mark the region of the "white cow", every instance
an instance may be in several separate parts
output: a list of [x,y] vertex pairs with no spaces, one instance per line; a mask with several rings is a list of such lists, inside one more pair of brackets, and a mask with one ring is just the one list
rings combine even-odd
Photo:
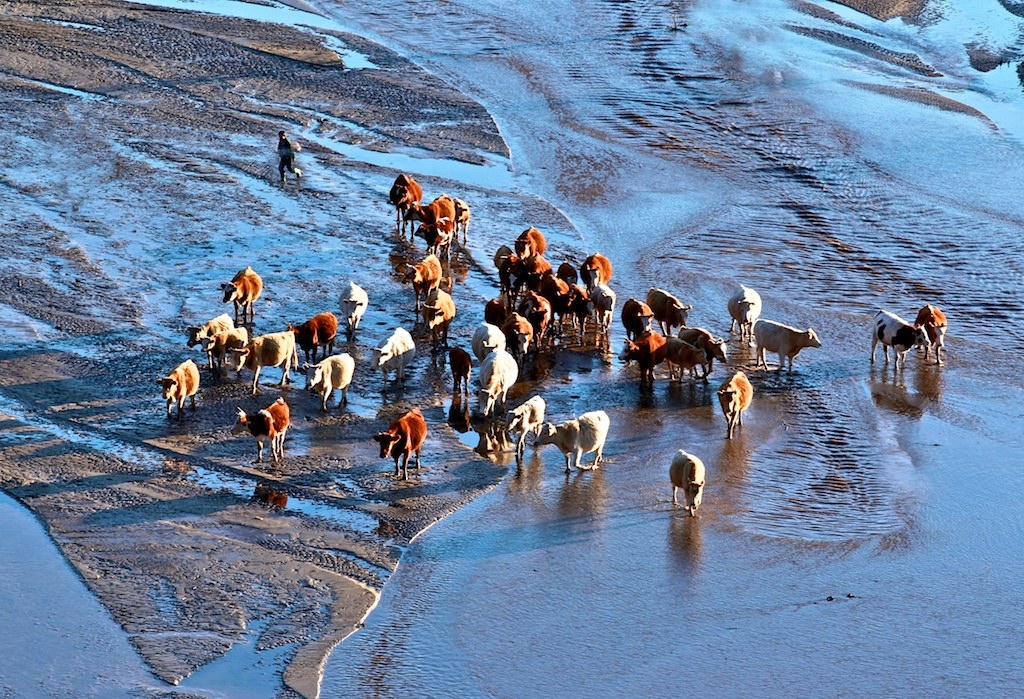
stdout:
[[384,345],[376,350],[378,355],[377,364],[381,369],[386,383],[389,371],[395,371],[397,376],[397,384],[402,385],[403,381],[404,369],[412,360],[415,356],[416,352],[415,344],[409,332],[402,328],[396,328]]
[[728,310],[732,320],[729,332],[733,332],[739,325],[740,337],[741,342],[745,339],[749,342],[753,339],[753,327],[760,315],[762,308],[762,301],[760,295],[755,290],[741,285],[740,290],[733,295],[728,301]]
[[342,293],[340,300],[340,307],[346,323],[346,335],[349,342],[354,341],[356,332],[362,317],[368,307],[368,296],[365,290],[354,282],[349,282],[349,287],[347,291]]
[[516,452],[517,456],[522,456],[525,446],[526,435],[531,432],[538,434],[545,418],[546,403],[542,397],[534,396],[524,403],[507,413],[506,420],[508,433],[516,432],[520,433],[517,443]]
[[478,326],[471,341],[472,350],[478,361],[482,362],[485,356],[493,351],[506,349],[506,337],[500,328],[492,324],[486,322]]
[[779,369],[780,373],[788,360],[790,374],[792,370],[793,360],[802,349],[808,347],[817,348],[821,347],[821,342],[813,329],[801,330],[769,320],[758,320],[754,325],[754,336],[756,344],[757,360],[755,368],[763,367],[767,370],[766,352],[779,353]]
[[479,395],[480,409],[485,418],[489,417],[493,412],[497,403],[503,410],[508,391],[515,383],[518,378],[518,366],[513,356],[503,349],[492,351],[481,363],[480,372],[481,389]]
[[352,379],[354,371],[354,360],[347,352],[336,355],[331,355],[314,366],[304,365],[309,373],[309,387],[322,398],[322,411],[326,411],[328,402],[335,389],[342,391],[339,406],[347,403],[347,391]]
[[581,459],[584,453],[596,452],[595,460],[589,469],[597,468],[600,463],[610,423],[608,415],[603,411],[598,410],[585,413],[578,418],[556,425],[549,423],[542,425],[535,441],[535,445],[554,444],[562,451],[566,458],[566,473],[570,473],[573,455],[575,455],[575,464],[577,468],[584,469]]
[[617,299],[616,293],[604,283],[596,284],[590,293],[594,316],[602,332],[607,332],[610,328]]
[[669,472],[672,489],[673,506],[677,504],[676,490],[681,487],[684,491],[686,509],[691,516],[695,516],[696,512],[702,501],[702,493],[705,482],[705,466],[699,458],[680,449],[671,462]]

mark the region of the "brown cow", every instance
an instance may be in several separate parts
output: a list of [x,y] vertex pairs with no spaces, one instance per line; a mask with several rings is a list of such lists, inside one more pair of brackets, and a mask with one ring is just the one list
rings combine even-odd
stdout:
[[722,384],[717,393],[723,414],[727,421],[727,438],[732,439],[736,427],[742,425],[742,415],[749,407],[752,401],[753,393],[752,385],[744,372],[738,370],[730,379]]
[[425,323],[432,334],[432,344],[435,350],[439,341],[447,347],[448,328],[456,314],[456,307],[452,298],[449,294],[440,288],[436,288],[429,291],[422,307],[422,315]]
[[707,329],[696,327],[682,327],[677,335],[678,338],[703,350],[707,359],[704,365],[706,370],[705,377],[713,368],[714,360],[717,359],[723,363],[727,362],[727,344],[723,338],[715,338]]
[[[392,423],[387,431],[376,434],[373,439],[380,444],[380,458],[385,458],[390,455],[394,459],[396,468],[395,475],[408,479],[408,461],[411,454],[415,454],[417,472],[420,472],[420,453],[428,432],[426,422],[419,408],[413,408]],[[399,457],[403,459],[399,469]]]
[[947,319],[943,311],[936,307],[929,304],[923,307],[918,313],[914,323],[915,327],[923,327],[926,332],[928,343],[925,347],[925,361],[927,362],[931,347],[935,346],[936,363],[942,365],[941,352],[944,347],[944,339],[948,326]]
[[659,364],[665,361],[667,354],[667,341],[660,333],[649,331],[641,335],[635,342],[626,339],[623,351],[619,356],[620,360],[629,361],[634,360],[638,362],[641,372],[640,379],[641,385],[648,384],[653,385],[654,379],[654,368]]
[[253,304],[260,297],[263,287],[262,278],[253,270],[250,265],[239,271],[230,282],[224,283],[221,287],[224,293],[223,303],[234,302],[234,323],[239,324],[239,314],[241,310],[242,323],[254,324],[254,315]]
[[198,392],[200,376],[198,367],[193,360],[189,359],[179,365],[167,376],[156,381],[162,388],[162,394],[166,404],[166,415],[170,417],[172,403],[178,402],[177,419],[181,418],[184,405],[187,398],[191,398],[191,407],[194,412],[196,408],[194,395]]
[[448,194],[443,194],[427,205],[411,205],[406,213],[406,219],[420,221],[422,225],[418,230],[419,234],[424,237],[442,234],[442,231],[447,233],[449,241],[454,233],[455,221],[455,202]]
[[250,416],[239,407],[236,422],[231,432],[236,434],[248,430],[256,439],[258,446],[257,462],[262,462],[262,455],[265,441],[270,440],[273,461],[277,462],[284,459],[283,443],[290,423],[290,410],[284,399],[279,397],[276,401],[266,408]]
[[569,308],[573,323],[579,332],[579,342],[582,344],[584,337],[586,319],[592,314],[594,305],[589,292],[582,285],[574,284],[570,287],[571,297]]
[[559,266],[555,275],[570,285],[578,283],[578,274],[576,268],[567,261],[563,261]]
[[589,290],[598,284],[607,284],[610,280],[612,276],[613,270],[610,260],[600,253],[594,253],[586,258],[580,268],[580,277]]
[[675,327],[686,327],[689,314],[693,307],[688,304],[682,304],[678,298],[666,291],[656,288],[650,288],[646,298],[646,302],[653,312],[655,320],[659,322],[663,333],[667,336],[673,334]]
[[406,214],[411,206],[418,205],[423,195],[422,188],[414,178],[403,173],[397,176],[389,194],[389,202],[396,207],[396,230],[400,230],[404,234],[408,220]]
[[[449,363],[453,378],[453,393],[460,394],[464,392],[468,394],[468,383],[472,365],[472,359],[468,352],[458,347],[453,347],[449,349]],[[462,388],[460,392],[460,384]]]
[[529,321],[534,331],[534,348],[539,349],[541,345],[550,344],[549,329],[552,317],[552,306],[548,300],[536,292],[528,291],[522,298],[518,309],[519,313]]
[[[296,344],[303,349],[306,361],[317,362],[317,348],[324,347],[324,358],[333,353],[338,324],[336,316],[330,312],[325,312],[316,315],[305,322],[295,326],[288,324],[288,328],[296,335]],[[309,359],[312,352],[312,360]]]
[[442,276],[442,270],[440,260],[434,255],[429,255],[419,263],[409,268],[402,282],[412,282],[415,298],[415,312],[419,314],[421,305],[421,296],[425,296],[431,290],[439,287]]
[[534,330],[529,320],[517,313],[513,312],[509,316],[501,328],[506,338],[506,345],[508,350],[518,361],[522,362],[533,339]]
[[541,256],[546,252],[547,246],[545,237],[542,232],[532,226],[520,234],[515,241],[515,251],[518,256],[524,260],[534,256]]
[[668,339],[666,347],[666,360],[669,366],[670,380],[676,380],[675,369],[679,369],[679,380],[681,381],[685,372],[689,372],[692,379],[697,379],[696,367],[702,367],[702,381],[707,384],[708,366],[708,361],[706,353],[703,349],[678,338],[673,337]]
[[484,321],[500,328],[504,323],[508,316],[508,308],[502,300],[498,299],[491,299],[486,304],[484,310]]
[[621,321],[626,331],[627,339],[636,339],[644,333],[651,329],[651,320],[653,317],[653,312],[647,304],[631,297],[623,304],[621,312]]

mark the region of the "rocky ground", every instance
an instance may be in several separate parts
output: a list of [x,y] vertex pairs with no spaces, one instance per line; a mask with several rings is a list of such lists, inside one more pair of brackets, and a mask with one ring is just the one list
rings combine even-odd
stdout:
[[[487,111],[395,54],[352,35],[114,2],[77,0],[5,4],[0,30],[0,96],[7,119],[0,140],[7,165],[0,174],[0,200],[8,218],[0,244],[0,307],[10,332],[0,352],[0,486],[39,516],[64,554],[122,627],[157,677],[173,685],[246,639],[261,649],[287,648],[280,696],[316,696],[322,664],[332,647],[359,625],[411,537],[500,479],[505,469],[474,452],[447,422],[464,429],[465,404],[448,407],[448,375],[420,334],[420,355],[405,389],[386,386],[369,365],[372,349],[398,324],[413,326],[411,291],[399,283],[406,264],[423,253],[397,237],[384,198],[396,171],[376,163],[373,154],[412,149],[478,167],[508,154]],[[223,312],[218,285],[248,263],[262,273],[268,290],[257,309],[256,332],[270,332],[324,310],[336,310],[343,279],[354,278],[371,291],[371,310],[352,352],[358,363],[350,406],[320,414],[318,400],[296,385],[279,389],[276,369],[265,372],[258,397],[249,395],[249,379],[216,381],[205,368],[198,410],[168,420],[154,380],[194,353],[184,348],[184,328]],[[422,474],[396,481],[370,437],[412,404],[422,408],[431,427]],[[255,443],[229,434],[237,408],[259,409],[282,394],[291,403],[294,423],[283,465],[253,463]],[[543,225],[566,225],[542,202],[481,188],[470,194],[511,235],[524,219]],[[493,293],[487,246],[472,243],[451,262],[456,301],[465,308]],[[282,188],[276,182],[274,139],[278,128],[299,134],[306,179]],[[250,497],[258,482],[270,482],[290,493],[288,509],[271,510]],[[344,55],[357,55],[373,67],[349,70]],[[452,335],[465,340],[471,321]]]

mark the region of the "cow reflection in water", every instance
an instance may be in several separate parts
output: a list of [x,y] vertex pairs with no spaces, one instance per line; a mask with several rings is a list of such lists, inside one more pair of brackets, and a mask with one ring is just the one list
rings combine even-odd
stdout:
[[602,471],[598,470],[577,471],[574,477],[567,477],[558,498],[558,511],[563,524],[571,524],[575,519],[589,530],[599,526],[593,521],[596,516],[603,516],[607,510],[609,501],[608,490]]
[[673,557],[680,567],[687,575],[685,579],[689,579],[699,571],[702,551],[702,529],[700,519],[685,517],[669,517],[668,548]]

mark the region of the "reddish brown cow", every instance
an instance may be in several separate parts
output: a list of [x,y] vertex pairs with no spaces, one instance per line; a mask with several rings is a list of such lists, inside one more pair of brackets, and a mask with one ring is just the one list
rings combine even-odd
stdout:
[[571,298],[570,300],[569,311],[572,317],[574,326],[579,329],[579,342],[583,343],[586,319],[593,313],[593,303],[589,292],[582,286],[578,284],[573,284],[570,288]]
[[487,302],[484,311],[484,321],[500,328],[504,323],[508,316],[508,310],[505,304],[499,299],[492,299]]
[[567,261],[563,261],[559,266],[555,275],[570,285],[578,283],[578,274],[576,268]]
[[[336,316],[330,312],[325,312],[316,315],[299,325],[288,324],[288,328],[296,335],[296,344],[303,349],[306,361],[317,362],[317,352],[320,347],[324,348],[324,358],[333,353],[338,324]],[[309,359],[312,352],[312,360]]]
[[539,291],[541,279],[546,275],[550,274],[552,270],[550,263],[546,259],[539,255],[535,255],[522,260],[518,277],[514,285],[516,292],[520,292],[524,287],[532,291]]
[[449,363],[454,382],[453,393],[460,394],[460,383],[463,391],[468,394],[468,383],[472,365],[471,356],[464,350],[458,347],[453,347],[449,349]]
[[[221,287],[224,293],[223,303],[234,302],[234,320],[236,324],[254,323],[254,316],[253,303],[260,297],[263,287],[262,278],[248,265],[245,269],[239,271],[230,282],[224,283]],[[241,311],[241,321],[238,320]]]
[[535,349],[550,343],[548,330],[552,316],[552,306],[548,300],[536,292],[528,291],[523,297],[518,309],[519,313],[529,321],[534,331],[534,345]]
[[613,269],[609,259],[600,253],[595,253],[586,258],[580,269],[580,278],[590,291],[598,284],[607,284],[612,277]]
[[448,194],[441,194],[428,205],[413,205],[409,207],[406,218],[411,221],[415,220],[425,224],[436,225],[443,219],[447,219],[454,228],[455,218],[455,202]]
[[638,362],[641,372],[640,379],[641,385],[646,383],[652,385],[654,380],[654,367],[665,361],[667,350],[665,337],[656,332],[648,331],[641,335],[635,342],[626,339],[623,351],[619,356],[620,360],[629,361],[634,360]]
[[439,287],[442,276],[442,271],[440,260],[434,255],[429,255],[419,263],[409,268],[402,282],[411,282],[414,290],[415,298],[415,310],[417,314],[420,312],[421,296],[425,296],[429,291]]
[[569,312],[569,308],[572,298],[571,288],[567,282],[553,275],[549,274],[542,277],[539,287],[539,294],[550,302],[554,314],[561,320]]
[[258,449],[257,461],[261,463],[264,444],[268,439],[271,444],[272,458],[275,462],[283,460],[283,444],[287,430],[290,424],[290,410],[284,399],[279,397],[276,401],[266,408],[252,415],[247,414],[239,407],[237,421],[231,432],[238,433],[247,430],[257,439]]
[[515,253],[524,260],[534,256],[542,256],[546,251],[547,247],[545,238],[542,232],[532,226],[521,233],[517,238],[515,242]]
[[631,297],[623,305],[621,313],[621,321],[626,331],[627,339],[636,339],[645,332],[650,331],[651,321],[653,317],[653,311],[647,304]]
[[404,234],[408,220],[406,214],[413,205],[418,206],[423,194],[422,188],[414,178],[403,173],[397,176],[389,194],[389,202],[396,207],[396,230],[400,230]]
[[[411,454],[415,454],[417,472],[420,472],[420,453],[428,432],[426,422],[419,408],[413,408],[392,423],[387,431],[376,434],[373,439],[380,444],[380,458],[385,458],[390,455],[394,459],[396,468],[395,475],[408,479],[408,462]],[[401,469],[399,465],[400,456],[402,460]]]

